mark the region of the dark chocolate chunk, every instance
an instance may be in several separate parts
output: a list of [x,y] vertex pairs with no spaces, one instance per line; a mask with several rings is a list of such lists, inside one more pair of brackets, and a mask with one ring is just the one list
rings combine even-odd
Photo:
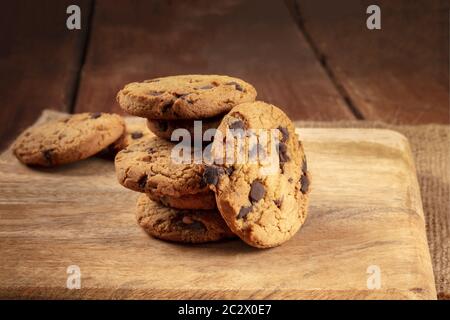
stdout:
[[302,161],[302,171],[305,175],[307,171],[307,163],[306,158],[303,158]]
[[289,133],[287,129],[287,128],[279,126],[278,129],[278,131],[279,129],[282,135],[282,139],[281,142],[286,142],[289,138]]
[[138,181],[138,185],[140,189],[145,189],[147,182],[148,175],[147,177],[147,175],[143,175]]
[[184,229],[188,229],[198,231],[206,231],[207,229],[205,225],[200,221],[192,219],[188,214],[188,211],[181,211],[172,219],[172,223],[180,228]]
[[199,221],[195,221],[192,223],[187,225],[189,229],[200,231],[205,231],[207,230],[206,226],[201,222]]
[[257,202],[262,199],[265,195],[266,191],[264,186],[260,181],[256,180],[252,182],[250,191],[249,196],[250,201],[253,203]]
[[219,168],[215,166],[206,166],[203,175],[203,179],[206,184],[211,185],[217,185],[221,172],[220,168]]
[[207,86],[203,86],[198,89],[201,89],[206,90],[207,89],[211,89],[215,87],[212,85],[205,85]]
[[90,116],[91,119],[96,119],[100,117],[101,117],[102,113],[100,112],[94,112],[96,113],[91,113]]
[[246,207],[242,206],[237,216],[237,219],[247,218],[245,217],[251,212],[253,207],[251,206]]
[[205,181],[203,180],[205,179],[201,179],[199,183],[199,187],[202,188],[206,187],[207,186]]
[[237,120],[233,122],[229,125],[229,128],[233,130],[238,129],[245,129],[245,125],[242,120]]
[[131,133],[131,137],[134,141],[135,140],[139,139],[143,137],[143,133],[139,131],[136,131]]
[[279,154],[279,158],[280,164],[283,164],[289,161],[290,159],[287,153],[287,148],[286,144],[281,142],[280,144],[279,142],[278,148]]
[[201,231],[205,231],[207,230],[206,226],[200,221],[196,220],[194,220],[186,215],[181,221],[183,225],[184,228],[187,228],[192,230]]
[[302,175],[300,179],[301,187],[301,191],[304,195],[305,194],[307,193],[309,189],[309,185],[310,183],[309,179],[307,175]]
[[50,166],[53,165],[53,157],[52,155],[53,149],[50,149],[42,151],[43,156],[46,161]]
[[275,199],[274,202],[277,207],[280,208],[282,204],[282,199]]
[[158,129],[161,131],[165,132],[168,128],[168,122],[166,121],[157,121]]
[[251,148],[249,152],[249,158],[252,159],[257,159],[262,160],[266,157],[266,153],[263,146],[259,143],[258,144],[254,144]]
[[234,81],[226,83],[226,85],[234,85],[236,90],[240,91],[244,91],[244,90],[241,85]]
[[172,107],[174,102],[172,101],[168,101],[167,103],[162,106],[162,110],[161,110],[163,114],[168,112],[170,108],[171,109]]
[[228,176],[231,176],[232,175],[234,171],[234,167],[231,166],[231,167],[226,168],[225,171]]

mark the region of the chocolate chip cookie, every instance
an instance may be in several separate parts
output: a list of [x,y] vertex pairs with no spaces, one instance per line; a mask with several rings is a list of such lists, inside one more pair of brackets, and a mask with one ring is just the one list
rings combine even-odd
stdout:
[[[165,120],[148,119],[147,122],[148,128],[156,135],[162,138],[170,141],[174,130],[179,129],[184,129],[188,131],[191,136],[193,141],[197,133],[199,140],[202,140],[204,132],[210,129],[216,129],[220,123],[224,115],[220,115],[220,116],[195,120]],[[194,131],[195,121],[197,121],[198,133]],[[201,123],[201,130],[199,124],[199,123]]]
[[240,79],[226,76],[216,75],[182,75],[178,76],[172,76],[131,83],[125,86],[117,95],[117,99],[121,107],[129,114],[152,119],[166,120],[189,119],[198,119],[214,117],[228,111],[237,104],[254,101],[257,94],[255,88],[246,82]]
[[52,121],[39,125],[31,127],[24,131],[16,140],[12,148],[15,155],[23,164],[48,167],[60,165],[73,162],[87,158],[94,155],[115,142],[122,136],[125,130],[124,120],[119,115],[96,112],[97,113],[84,113],[72,115],[62,119]]
[[136,215],[138,223],[146,232],[154,237],[164,240],[185,243],[205,243],[235,237],[221,217],[217,210],[180,210],[166,207],[150,199],[147,195],[143,194],[138,198]]
[[[153,199],[158,199],[162,202],[165,201],[173,206],[179,206],[183,208],[200,209],[212,209],[216,207],[213,192],[208,189],[202,178],[204,167],[203,163],[194,163],[191,158],[186,163],[178,163],[171,157],[172,151],[177,145],[155,136],[156,137],[145,138],[140,142],[132,145],[118,153],[115,159],[115,164],[116,172],[119,182],[124,186],[135,191],[151,194]],[[195,152],[193,148],[191,153]]]
[[[292,237],[302,225],[306,217],[310,181],[305,154],[296,134],[292,123],[286,115],[275,106],[262,102],[242,104],[233,108],[223,120],[218,129],[220,137],[217,133],[212,146],[212,159],[214,163],[206,167],[203,180],[215,191],[218,209],[232,231],[248,244],[260,248],[264,248],[278,246]],[[231,139],[225,139],[226,145],[232,145],[228,150],[223,144],[227,132],[234,132]],[[244,161],[237,161],[236,154],[244,152]],[[252,159],[256,148],[258,157]],[[229,162],[230,155],[235,157]]]

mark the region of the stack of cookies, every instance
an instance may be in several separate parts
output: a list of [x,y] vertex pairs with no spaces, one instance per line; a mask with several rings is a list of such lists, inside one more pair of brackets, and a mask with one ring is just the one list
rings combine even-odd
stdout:
[[[250,245],[261,248],[277,246],[290,238],[302,225],[306,216],[307,194],[310,181],[302,146],[295,133],[293,124],[285,114],[275,106],[262,102],[255,102],[256,91],[253,86],[240,79],[215,75],[186,75],[160,78],[127,84],[116,96],[120,106],[129,114],[147,119],[148,127],[156,136],[147,136],[118,153],[115,159],[116,174],[120,183],[127,188],[142,193],[137,202],[137,221],[151,235],[160,239],[179,242],[200,243],[219,240],[238,236]],[[222,161],[224,140],[213,134],[214,142],[206,146],[203,134],[216,127],[225,137],[228,129],[244,131],[239,151],[234,145],[231,155],[244,150],[254,150],[253,139],[245,133],[256,130],[276,130],[276,157],[265,162],[232,162]],[[258,141],[256,149],[265,149]],[[266,166],[273,168],[268,175]],[[205,146],[209,156],[204,157]]]

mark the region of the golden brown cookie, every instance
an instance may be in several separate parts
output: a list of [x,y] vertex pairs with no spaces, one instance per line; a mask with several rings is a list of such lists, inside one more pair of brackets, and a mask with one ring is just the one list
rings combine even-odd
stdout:
[[63,119],[51,121],[40,125],[31,127],[24,131],[16,140],[12,148],[15,155],[21,162],[28,165],[32,165],[50,167],[73,162],[84,159],[96,154],[119,139],[124,132],[125,128],[124,121],[120,115],[96,112],[97,113],[84,113],[72,115]]
[[129,114],[152,119],[168,120],[191,119],[198,119],[214,117],[230,110],[236,105],[241,103],[254,101],[256,94],[255,88],[243,80],[227,76],[215,75],[181,75],[153,79],[142,82],[135,82],[127,85],[117,94],[117,99],[121,107]]
[[165,240],[170,241],[186,243],[205,243],[235,237],[216,210],[179,210],[166,207],[152,200],[147,195],[143,194],[138,198],[136,218],[139,224],[146,232],[154,237]]
[[[132,145],[118,153],[115,159],[116,174],[119,182],[124,186],[135,191],[151,194],[154,199],[161,199],[160,201],[166,201],[174,206],[178,203],[183,202],[183,198],[191,201],[184,201],[183,207],[194,209],[211,209],[215,208],[214,195],[207,187],[202,178],[204,167],[203,163],[195,163],[190,161],[187,163],[177,163],[171,158],[172,150],[176,145],[158,137],[151,137],[145,138],[140,142]],[[204,202],[192,201],[200,196],[204,197]]]
[[[310,176],[307,171],[306,159],[302,145],[298,140],[293,124],[285,114],[275,106],[262,102],[255,102],[240,105],[232,109],[228,115],[224,118],[218,129],[224,137],[227,131],[235,130],[237,134],[230,140],[232,153],[223,155],[225,148],[221,148],[220,143],[224,141],[216,135],[212,148],[212,157],[216,162],[205,169],[204,176],[205,182],[215,191],[218,208],[231,230],[247,243],[255,247],[264,248],[278,246],[292,237],[302,225],[307,215],[308,194],[310,181]],[[238,161],[236,154],[240,151],[244,153],[244,161]],[[242,139],[240,145],[236,142],[238,138]],[[264,134],[268,135],[268,139],[264,140]],[[231,155],[235,155],[234,159],[228,159]],[[251,140],[252,135],[257,140]]]

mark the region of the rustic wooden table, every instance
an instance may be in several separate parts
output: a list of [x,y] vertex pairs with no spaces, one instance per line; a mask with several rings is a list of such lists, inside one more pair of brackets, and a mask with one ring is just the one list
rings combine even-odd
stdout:
[[[349,0],[344,2],[307,0],[235,0],[211,1],[207,0],[177,1],[49,0],[35,1],[19,0],[4,3],[0,15],[0,94],[2,105],[0,109],[0,148],[4,148],[18,133],[33,122],[44,108],[74,112],[93,110],[119,111],[114,95],[125,83],[157,76],[186,73],[220,73],[238,76],[254,84],[259,91],[259,98],[280,106],[295,120],[343,120],[355,119],[378,120],[400,124],[449,123],[449,9],[447,0],[425,1],[377,1],[382,10],[382,30],[366,29],[366,8],[372,1]],[[66,7],[75,3],[81,7],[82,29],[70,31],[66,28]]]

